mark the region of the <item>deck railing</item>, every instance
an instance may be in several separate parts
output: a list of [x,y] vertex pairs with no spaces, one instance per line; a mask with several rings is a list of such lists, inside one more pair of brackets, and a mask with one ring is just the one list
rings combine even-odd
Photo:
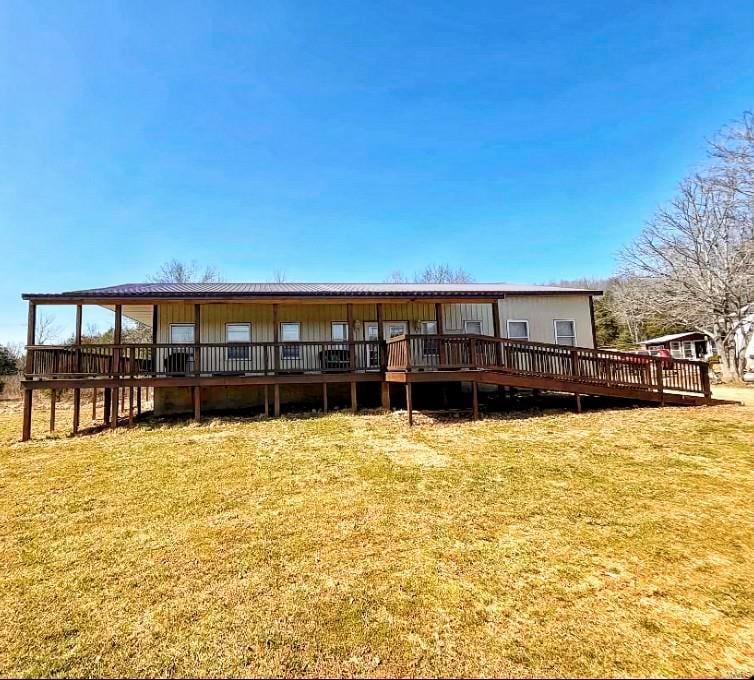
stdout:
[[639,354],[559,345],[476,335],[415,335],[407,334],[391,338],[387,343],[387,369],[391,371],[484,369],[522,375],[596,384],[619,388],[660,392],[670,391],[710,396],[708,365],[704,362],[680,359],[666,359]]
[[384,350],[378,341],[326,341],[316,342],[200,343],[196,344],[161,343],[153,344],[94,344],[57,346],[41,345],[28,347],[31,371],[26,374],[26,379],[71,379],[95,377],[119,378],[130,377],[253,375],[270,375],[311,372],[325,373],[381,370]]

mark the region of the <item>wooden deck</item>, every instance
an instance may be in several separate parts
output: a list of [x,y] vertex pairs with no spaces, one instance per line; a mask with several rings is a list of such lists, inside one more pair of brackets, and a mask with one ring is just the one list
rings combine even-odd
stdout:
[[383,341],[154,344],[84,344],[28,347],[25,376],[23,440],[30,437],[32,391],[40,389],[74,389],[74,432],[78,423],[78,403],[81,389],[103,389],[104,420],[113,426],[117,425],[118,402],[128,393],[130,422],[134,418],[134,403],[141,404],[141,388],[182,387],[193,388],[194,416],[200,418],[201,387],[251,385],[265,385],[265,412],[270,411],[267,387],[273,387],[274,414],[280,414],[279,385],[312,383],[323,384],[323,401],[327,404],[327,384],[351,383],[352,410],[356,410],[356,384],[360,382],[382,382],[382,407],[390,408],[389,383],[404,383],[410,423],[413,409],[412,383],[468,381],[472,386],[472,413],[478,417],[478,384],[573,393],[580,410],[580,395],[598,395],[665,404],[712,404],[708,368],[705,362],[651,357],[644,355],[497,338],[489,336],[448,334],[428,335],[406,335]]

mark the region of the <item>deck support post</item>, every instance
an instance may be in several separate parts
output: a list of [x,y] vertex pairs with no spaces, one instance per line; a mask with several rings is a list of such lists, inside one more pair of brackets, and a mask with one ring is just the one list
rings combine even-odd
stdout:
[[112,388],[106,387],[103,391],[103,422],[105,426],[110,425],[111,414]]
[[274,417],[279,417],[281,413],[280,402],[280,388],[279,384],[275,384],[273,390],[274,412]]
[[33,393],[32,389],[25,388],[23,392],[23,416],[22,437],[22,441],[28,441],[31,437],[32,406],[33,398]]
[[[32,390],[24,388],[23,407],[22,441],[28,441],[31,437],[32,401],[33,403]],[[35,345],[36,329],[36,304],[30,301],[28,308],[27,333],[27,347]],[[25,367],[25,374],[28,376],[33,373],[33,351],[27,349]]]
[[79,430],[80,420],[81,392],[80,388],[74,388],[73,393],[73,415],[72,430],[73,434],[77,434]]
[[92,391],[92,421],[96,421],[97,411],[97,388],[93,386]]
[[323,413],[326,414],[328,413],[328,385],[325,381],[323,384]]
[[141,416],[142,410],[142,390],[141,386],[137,386],[136,391],[136,407],[137,417]]
[[264,416],[269,418],[269,411],[270,413],[269,404],[269,386],[265,384],[264,387]]
[[390,404],[390,384],[386,381],[381,382],[381,403],[382,407],[385,411],[389,412],[391,407]]
[[471,382],[472,394],[472,420],[479,420],[479,413],[478,390],[478,384],[475,380]]
[[50,415],[49,428],[50,432],[54,432],[55,428],[56,414],[56,410],[57,392],[53,388],[50,392]]
[[128,425],[132,426],[134,422],[134,387],[129,385],[128,392]]
[[413,426],[413,415],[412,392],[412,385],[410,382],[406,382],[405,388],[406,394],[406,405],[408,416],[408,422],[409,426]]
[[115,429],[117,426],[119,415],[119,396],[120,388],[116,387],[111,388],[111,415],[109,423],[111,428]]
[[193,397],[194,419],[197,423],[201,421],[201,388],[198,384],[192,387]]
[[350,382],[351,404],[351,412],[355,414],[358,409],[357,394],[357,382]]
[[577,393],[575,394],[576,408],[577,413],[582,413],[582,405],[581,394]]
[[[80,348],[82,337],[82,316],[83,306],[77,303],[76,308],[74,342],[76,347],[75,364],[77,373],[80,373],[81,367],[81,352]],[[72,428],[73,434],[78,433],[80,421],[80,388],[74,388],[73,393],[73,417]]]

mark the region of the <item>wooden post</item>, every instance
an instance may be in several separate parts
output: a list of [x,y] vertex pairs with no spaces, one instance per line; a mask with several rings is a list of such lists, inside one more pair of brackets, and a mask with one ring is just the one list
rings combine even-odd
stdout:
[[664,386],[663,365],[663,359],[660,357],[656,357],[655,362],[657,382],[657,386],[660,398],[660,403],[663,407],[665,404]]
[[699,365],[701,383],[705,399],[709,402],[711,399],[711,388],[709,370],[709,365],[705,362],[700,362]]
[[473,380],[471,384],[472,390],[472,420],[479,420],[479,413],[478,390],[478,386],[477,381]]
[[117,426],[119,414],[119,396],[120,390],[117,386],[111,389],[111,417],[109,423],[111,428],[116,428]]
[[129,426],[132,426],[134,422],[134,387],[131,385],[129,385],[128,392],[128,422]]
[[95,421],[97,416],[97,388],[93,386],[92,391],[92,421]]
[[408,416],[408,422],[409,426],[413,426],[413,416],[412,393],[412,384],[408,381],[405,386],[406,396],[406,404]]
[[389,412],[391,407],[390,402],[390,384],[386,381],[381,382],[381,399],[382,407],[384,410]]
[[22,441],[28,441],[31,437],[32,403],[33,399],[33,391],[29,388],[24,388],[23,393],[23,414],[22,437]]
[[142,390],[141,386],[137,386],[136,391],[136,406],[137,416],[140,416],[142,411]]
[[54,432],[55,428],[56,412],[56,403],[57,399],[56,390],[52,389],[50,392],[50,415],[49,428],[50,432]]
[[280,352],[279,341],[280,337],[279,316],[279,308],[278,304],[272,304],[273,326],[273,340],[274,344],[273,363],[274,373],[277,374],[280,368]]
[[27,351],[26,355],[25,372],[26,376],[30,376],[33,372],[33,351],[28,349],[28,347],[35,345],[36,331],[36,304],[33,302],[29,302],[27,326]]
[[194,420],[199,423],[201,419],[201,388],[198,384],[192,387],[193,389]]
[[194,304],[194,348],[193,352],[194,360],[194,374],[198,377],[201,373],[201,349],[200,344],[201,322],[201,304]]
[[157,377],[158,367],[158,349],[156,346],[158,341],[159,321],[159,307],[155,304],[152,311],[152,340],[151,355],[152,373],[153,377]]
[[354,380],[350,383],[351,401],[351,412],[356,413],[358,408],[357,399],[357,384]]
[[[27,332],[27,347],[25,366],[25,374],[28,378],[33,372],[33,350],[27,349],[35,344],[36,328],[36,304],[30,301],[28,309]],[[23,412],[22,435],[22,441],[28,441],[31,437],[31,429],[33,397],[32,389],[28,388],[24,388],[23,397]]]
[[72,430],[73,434],[78,433],[80,424],[81,393],[80,388],[75,388],[73,391],[73,415]]
[[581,395],[578,393],[575,394],[576,405],[576,409],[577,413],[582,413],[582,406]]
[[275,384],[273,390],[274,412],[275,417],[279,417],[281,412],[280,405],[280,388],[279,384]]
[[503,366],[502,353],[502,344],[500,340],[502,337],[502,332],[500,318],[499,300],[495,300],[492,305],[493,334],[496,339],[495,350],[495,357],[497,366]]
[[111,415],[112,387],[106,387],[104,388],[103,405],[103,421],[104,425],[110,425]]
[[[75,330],[74,337],[74,344],[76,348],[75,361],[75,367],[76,373],[80,373],[81,367],[81,355],[82,321],[82,304],[76,306]],[[80,407],[81,403],[80,392],[80,388],[73,388],[73,417],[72,430],[75,435],[78,432],[80,423]]]
[[348,341],[349,353],[349,357],[350,367],[352,371],[355,370],[356,364],[355,347],[355,334],[354,323],[353,304],[351,303],[346,304],[347,310]]
[[384,322],[383,305],[380,303],[376,303],[376,315],[378,339],[378,344],[379,348],[378,352],[380,369],[384,371],[387,365],[387,349],[384,336]]
[[591,328],[591,333],[593,345],[592,347],[596,349],[598,345],[597,340],[597,333],[595,317],[594,301],[593,296],[589,295],[589,305]]
[[264,413],[265,417],[269,417],[269,386],[264,384]]
[[446,349],[443,336],[444,334],[444,321],[441,303],[436,303],[435,306],[436,328],[437,333],[440,337],[438,341],[439,346],[438,359],[441,367],[447,365],[446,354]]
[[325,381],[323,384],[323,413],[327,414],[328,410],[328,385]]

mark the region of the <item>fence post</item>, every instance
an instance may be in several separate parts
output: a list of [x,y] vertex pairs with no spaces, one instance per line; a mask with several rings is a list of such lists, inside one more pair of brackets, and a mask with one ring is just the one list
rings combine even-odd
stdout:
[[663,365],[662,366],[663,360],[661,357],[656,357],[655,362],[657,381],[657,386],[660,397],[660,401],[661,405],[665,406],[664,388]]
[[412,350],[411,341],[411,337],[409,333],[405,333],[404,340],[406,350],[405,367],[407,371],[411,369],[411,358]]
[[704,394],[705,400],[710,401],[711,399],[711,385],[709,371],[709,365],[705,362],[700,362],[699,367],[701,380],[701,384]]
[[574,377],[580,377],[579,362],[578,351],[575,347],[571,351],[571,372]]

